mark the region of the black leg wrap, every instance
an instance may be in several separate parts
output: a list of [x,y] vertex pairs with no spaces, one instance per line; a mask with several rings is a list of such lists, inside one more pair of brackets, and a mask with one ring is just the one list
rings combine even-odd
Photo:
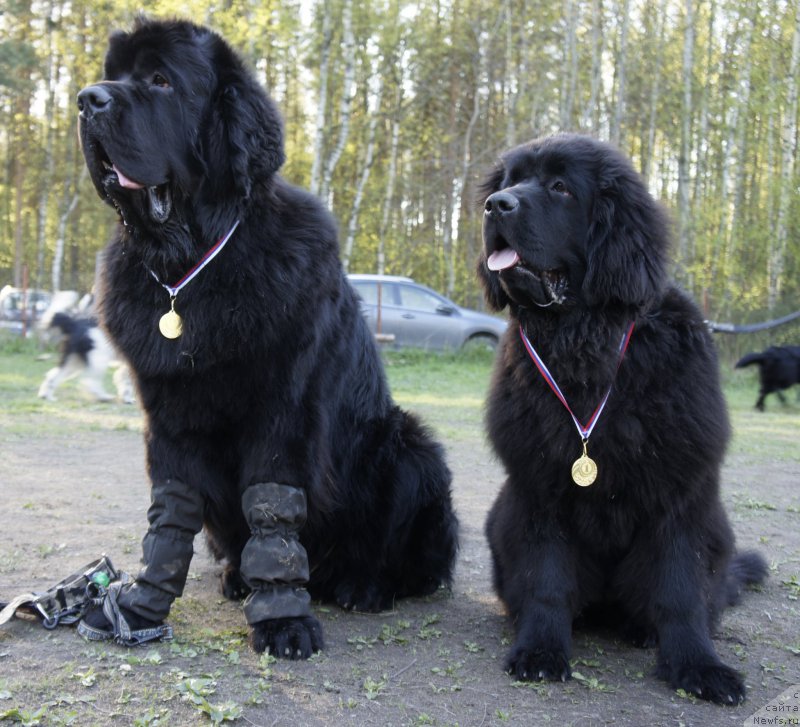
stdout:
[[257,483],[248,488],[242,498],[243,511],[253,534],[242,552],[241,575],[253,590],[244,602],[246,621],[251,624],[270,619],[310,616],[310,597],[304,586],[310,577],[307,554],[299,539],[298,534],[306,519],[306,494],[301,488],[275,483]]
[[176,479],[152,483],[152,503],[148,513],[150,527],[143,540],[143,566],[133,583],[125,585],[119,592],[118,605],[152,621],[162,621],[168,614],[173,600],[182,594],[193,553],[193,541],[195,534],[202,529],[204,501],[199,492]]

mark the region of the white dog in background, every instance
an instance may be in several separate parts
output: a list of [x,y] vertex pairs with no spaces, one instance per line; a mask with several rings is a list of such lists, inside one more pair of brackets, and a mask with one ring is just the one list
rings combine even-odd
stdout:
[[39,324],[43,330],[59,331],[61,338],[61,357],[59,365],[48,371],[39,389],[38,396],[51,401],[55,401],[55,389],[66,381],[79,376],[85,389],[98,401],[111,401],[115,397],[105,389],[103,380],[108,369],[115,366],[113,380],[119,401],[128,404],[135,402],[134,388],[126,365],[119,363],[113,348],[94,318],[89,315],[90,299],[84,298],[74,316],[64,312],[74,306],[78,298],[77,292],[63,291],[55,296],[51,305]]

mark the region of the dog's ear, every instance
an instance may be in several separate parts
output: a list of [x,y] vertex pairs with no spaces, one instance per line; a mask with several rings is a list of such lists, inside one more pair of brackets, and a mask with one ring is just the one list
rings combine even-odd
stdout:
[[[477,259],[477,274],[483,288],[486,301],[491,308],[498,312],[502,310],[511,302],[500,284],[499,276],[490,272],[487,266],[485,246]],[[502,162],[498,162],[487,174],[482,183],[478,186],[476,202],[482,217],[486,200],[489,196],[500,189],[505,175],[505,169]]]
[[658,299],[665,283],[666,269],[666,256],[669,240],[669,224],[665,213],[648,192],[644,183],[625,158],[611,151],[601,172],[591,215],[591,222],[587,242],[587,270],[583,285],[583,296],[590,305],[622,305],[642,310],[647,308]]
[[224,194],[233,190],[239,199],[248,199],[254,184],[266,181],[276,173],[285,160],[282,119],[275,105],[238,56],[219,36],[213,35],[211,40],[218,77],[216,94],[212,100],[209,119],[201,142],[204,148],[201,155],[208,167],[207,174]]

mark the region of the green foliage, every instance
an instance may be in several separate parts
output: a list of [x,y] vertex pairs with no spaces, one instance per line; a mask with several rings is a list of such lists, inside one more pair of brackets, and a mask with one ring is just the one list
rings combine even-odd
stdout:
[[216,681],[208,676],[201,678],[185,678],[178,682],[176,689],[183,699],[191,704],[200,712],[208,717],[213,724],[220,724],[227,721],[236,721],[242,714],[242,707],[234,703],[212,704],[208,699],[216,690]]
[[[309,184],[315,138],[325,160],[329,157],[346,122],[350,131],[332,179],[329,201],[343,232],[353,223],[356,232],[350,264],[353,273],[377,270],[379,245],[385,252],[386,272],[410,275],[470,306],[482,305],[473,270],[480,245],[480,211],[475,202],[479,180],[503,148],[555,130],[578,130],[618,140],[667,207],[677,207],[676,173],[683,116],[684,3],[672,0],[641,4],[625,19],[621,0],[559,4],[534,0],[422,0],[329,0],[306,3],[299,0],[233,1],[219,6],[204,0],[147,0],[143,3],[81,0],[42,7],[14,1],[0,17],[0,88],[7,92],[0,104],[0,150],[9,163],[0,186],[0,283],[9,282],[27,265],[32,283],[50,287],[56,262],[56,239],[65,240],[59,287],[87,291],[94,281],[96,256],[114,223],[114,211],[100,203],[85,173],[76,139],[75,92],[99,77],[108,29],[127,27],[139,10],[155,16],[185,16],[218,29],[243,55],[284,111],[288,161],[282,173],[294,183]],[[797,5],[776,0],[755,4],[732,0],[694,2],[694,41],[691,72],[689,241],[675,272],[714,319],[765,318],[767,305],[777,314],[796,308],[800,290],[800,200],[796,138],[783,138],[798,123],[790,51],[797,22]],[[347,113],[342,100],[346,56],[342,17],[346,2],[352,5],[354,97]],[[330,50],[323,120],[316,125],[324,48]],[[372,127],[375,153],[359,206],[356,197]],[[327,45],[322,33],[327,12],[331,34]],[[398,131],[393,175],[393,132]],[[782,199],[787,217],[778,221]]]

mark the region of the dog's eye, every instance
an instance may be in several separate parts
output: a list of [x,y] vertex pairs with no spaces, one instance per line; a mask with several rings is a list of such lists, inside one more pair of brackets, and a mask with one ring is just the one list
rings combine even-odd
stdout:
[[170,85],[168,80],[161,73],[155,72],[152,77],[151,81],[151,85],[157,86],[163,88],[168,88]]
[[563,181],[557,180],[551,185],[551,189],[556,192],[563,195],[568,196],[572,196],[571,193]]

